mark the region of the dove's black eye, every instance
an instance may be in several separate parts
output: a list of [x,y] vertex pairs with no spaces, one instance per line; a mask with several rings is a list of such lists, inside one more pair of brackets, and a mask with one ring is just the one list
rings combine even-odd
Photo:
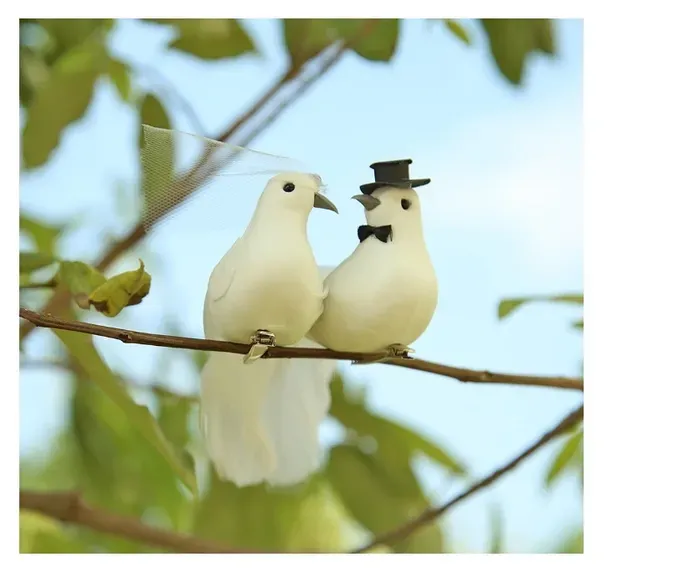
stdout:
[[286,192],[290,192],[294,191],[295,187],[295,186],[293,183],[289,182],[290,183],[286,183],[283,187],[283,190]]
[[411,205],[411,201],[407,199],[402,199],[401,201],[401,205],[404,210],[408,210],[409,209]]

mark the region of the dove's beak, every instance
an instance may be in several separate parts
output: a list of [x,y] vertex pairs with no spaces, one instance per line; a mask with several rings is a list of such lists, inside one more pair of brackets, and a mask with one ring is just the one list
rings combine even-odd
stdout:
[[381,204],[381,200],[371,195],[361,194],[351,197],[358,201],[362,204],[366,211],[370,211],[372,210]]
[[323,194],[316,192],[314,196],[314,202],[313,207],[323,209],[330,210],[338,213],[336,206],[326,197]]

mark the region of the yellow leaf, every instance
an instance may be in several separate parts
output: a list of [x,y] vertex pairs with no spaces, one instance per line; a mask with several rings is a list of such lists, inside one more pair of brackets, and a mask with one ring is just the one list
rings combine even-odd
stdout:
[[145,296],[149,293],[151,284],[151,276],[145,270],[143,262],[139,260],[140,265],[139,269],[123,273],[108,279],[90,294],[89,301],[98,311],[107,316],[114,317],[127,306],[139,304]]

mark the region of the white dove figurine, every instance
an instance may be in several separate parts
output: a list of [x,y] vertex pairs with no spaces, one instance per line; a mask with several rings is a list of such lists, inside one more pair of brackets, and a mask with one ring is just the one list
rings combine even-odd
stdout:
[[375,172],[375,182],[361,186],[362,194],[352,197],[364,205],[367,224],[358,228],[359,243],[353,253],[328,275],[324,283],[328,291],[322,314],[307,337],[330,349],[349,352],[373,352],[387,350],[398,357],[407,354],[410,345],[427,329],[436,308],[438,295],[437,279],[424,240],[419,197],[413,188],[429,183],[429,179],[409,179],[408,167],[412,160],[404,160],[374,163],[370,166]]
[[[419,198],[412,188],[427,184],[427,179],[408,180],[408,161],[374,163],[376,182],[361,186],[364,195],[354,197],[363,204],[368,225],[361,226],[358,231],[360,242],[355,251],[337,268],[321,267],[328,295],[324,301],[323,314],[299,346],[323,346],[338,350],[364,352],[389,350],[395,355],[404,355],[408,348],[427,328],[437,304],[437,280],[423,238]],[[265,365],[280,362],[268,390],[265,414],[278,461],[276,468],[265,480],[271,485],[289,485],[302,481],[319,467],[321,459],[318,430],[330,407],[329,384],[337,362],[333,360],[311,359],[286,359],[282,360],[264,360]]]
[[[205,337],[214,339],[254,344],[246,357],[228,353],[211,353],[201,373],[201,422],[208,454],[221,478],[245,486],[264,482],[280,467],[273,423],[284,433],[284,410],[302,410],[292,401],[267,403],[269,390],[284,390],[289,359],[256,361],[270,345],[294,345],[303,338],[322,312],[325,293],[322,279],[306,234],[308,217],[313,207],[337,211],[336,207],[319,192],[320,178],[314,175],[299,173],[282,173],[271,178],[261,196],[249,225],[212,271],[205,299],[203,318]],[[317,404],[328,402],[322,398]]]
[[[325,280],[320,288],[319,301],[325,292],[322,314],[302,339],[291,345],[309,347],[325,347],[342,351],[370,352],[388,349],[397,355],[405,354],[408,348],[427,328],[437,304],[437,281],[423,238],[419,198],[412,188],[428,184],[428,179],[410,180],[408,174],[409,160],[373,163],[375,182],[361,186],[362,195],[353,197],[364,206],[367,223],[357,230],[360,243],[352,254],[336,268],[323,267],[316,270]],[[303,481],[319,467],[322,456],[317,433],[330,408],[329,384],[337,361],[316,359],[265,359],[246,366],[238,355],[214,354],[203,373],[202,408],[215,425],[207,430],[209,452],[221,477],[242,486],[263,482],[276,486],[289,486]],[[216,402],[205,403],[206,378],[214,380],[209,390],[220,388],[220,393],[208,395]],[[257,341],[270,342],[262,334]]]

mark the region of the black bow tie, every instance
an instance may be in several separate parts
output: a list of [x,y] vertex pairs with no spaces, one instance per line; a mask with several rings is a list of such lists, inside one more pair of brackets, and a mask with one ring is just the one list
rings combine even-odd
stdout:
[[360,243],[372,235],[373,235],[382,242],[387,243],[390,238],[392,238],[392,229],[391,225],[387,225],[376,227],[368,225],[362,225],[358,227],[357,233]]

